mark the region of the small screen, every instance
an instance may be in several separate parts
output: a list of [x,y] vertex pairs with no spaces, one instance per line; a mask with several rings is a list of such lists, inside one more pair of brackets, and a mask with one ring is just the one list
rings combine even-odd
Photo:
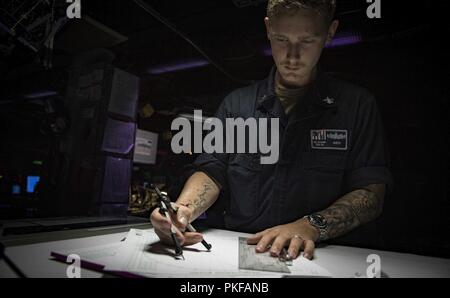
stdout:
[[33,193],[35,189],[36,184],[39,182],[40,178],[39,176],[28,176],[27,179],[27,192],[29,193]]
[[143,130],[137,129],[135,141],[134,156],[133,160],[135,163],[148,164],[155,164],[156,160],[158,140],[158,134],[151,132]]

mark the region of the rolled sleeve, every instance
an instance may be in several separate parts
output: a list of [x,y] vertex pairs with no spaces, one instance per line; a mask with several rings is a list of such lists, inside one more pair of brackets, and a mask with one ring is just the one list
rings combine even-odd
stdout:
[[386,184],[390,188],[392,188],[393,181],[392,180],[391,174],[387,167],[365,167],[357,169],[352,171],[347,174],[347,181],[351,189],[359,188],[365,186],[372,184]]
[[372,184],[385,184],[387,189],[387,193],[391,193],[393,186],[393,181],[391,173],[389,169],[389,154],[385,138],[384,130],[375,99],[371,94],[361,100],[353,134],[353,145],[350,152],[348,164],[345,176],[345,183],[348,191]]
[[220,189],[225,189],[227,184],[226,171],[227,170],[226,157],[221,154],[210,154],[204,153],[197,157],[197,158],[191,166],[190,170],[192,173],[197,172],[203,172],[215,182]]
[[[226,153],[201,153],[192,164],[188,166],[188,176],[189,176],[196,172],[203,172],[215,182],[219,188],[223,190],[227,188],[227,180],[228,154]],[[214,117],[219,118],[224,124],[226,117],[230,114],[228,106],[228,102],[231,98],[231,94],[224,99],[216,112]],[[224,136],[225,139],[225,133]]]

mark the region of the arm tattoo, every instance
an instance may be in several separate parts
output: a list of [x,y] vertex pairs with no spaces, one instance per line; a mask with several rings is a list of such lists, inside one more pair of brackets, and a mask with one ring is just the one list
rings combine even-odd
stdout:
[[330,239],[343,235],[355,228],[371,221],[378,217],[381,213],[385,191],[385,184],[373,184],[366,187],[350,192],[339,199],[332,205],[323,211],[319,212],[327,221],[328,225],[327,238]]
[[182,205],[191,209],[192,215],[192,221],[208,209],[217,199],[220,193],[220,189],[214,181],[206,174],[202,172],[195,172],[187,181],[177,201],[178,204]]
[[191,200],[189,200],[185,206],[191,206],[193,209],[193,218],[197,218],[199,215],[205,211],[214,203],[215,199],[211,199],[211,193],[218,189],[217,188],[212,181],[205,180],[201,182],[200,188],[196,188],[195,193],[195,197]]
[[212,184],[209,182],[204,182],[202,186],[202,189],[198,189],[197,192],[197,196],[191,204],[197,208],[201,208],[201,209],[205,207],[207,202],[206,196],[208,191],[212,189]]

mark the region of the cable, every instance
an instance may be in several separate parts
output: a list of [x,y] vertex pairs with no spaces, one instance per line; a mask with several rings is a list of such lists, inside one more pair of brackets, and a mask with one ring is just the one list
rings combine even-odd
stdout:
[[183,33],[177,29],[175,25],[171,23],[146,3],[140,0],[134,0],[135,3],[162,23],[178,35],[187,42],[203,56],[208,60],[208,62],[214,66],[221,72],[231,80],[245,85],[255,83],[251,80],[244,80],[233,76],[223,68],[211,58],[198,46],[188,37]]

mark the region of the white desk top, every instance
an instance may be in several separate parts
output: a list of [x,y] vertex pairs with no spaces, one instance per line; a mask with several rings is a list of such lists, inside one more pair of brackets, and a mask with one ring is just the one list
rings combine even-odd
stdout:
[[[326,246],[316,249],[314,262],[326,269],[335,277],[350,277],[365,276],[368,266],[367,257],[371,254],[376,254],[380,256],[382,277],[450,277],[450,259],[444,259],[414,255],[341,246]],[[40,243],[35,244],[7,247],[5,252],[28,277],[66,277],[67,265],[50,259],[50,251],[63,251],[115,243],[120,242],[127,233],[124,232],[98,236]],[[13,273],[2,260],[0,266],[0,277],[15,277]],[[81,277],[102,277],[102,273],[82,269]],[[237,237],[244,234],[236,233]]]

